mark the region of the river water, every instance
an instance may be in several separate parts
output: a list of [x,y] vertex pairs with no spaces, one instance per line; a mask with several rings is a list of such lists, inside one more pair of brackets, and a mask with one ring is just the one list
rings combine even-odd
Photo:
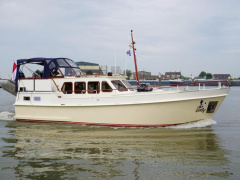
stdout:
[[138,180],[143,179],[174,179],[179,180],[184,179],[240,179],[240,87],[233,87],[220,108],[212,119],[189,124],[169,127],[155,128],[121,128],[99,127],[65,124],[55,124],[33,123],[18,122],[14,120],[14,107],[13,105],[15,97],[0,89],[0,179],[113,179],[134,179]]

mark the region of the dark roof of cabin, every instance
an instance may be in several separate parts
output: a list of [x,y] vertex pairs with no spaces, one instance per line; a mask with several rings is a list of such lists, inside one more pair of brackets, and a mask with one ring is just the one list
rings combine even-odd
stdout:
[[165,72],[165,75],[181,75],[181,72]]
[[213,76],[232,76],[229,74],[213,74]]
[[18,65],[29,63],[34,63],[42,65],[44,65],[44,64],[48,59],[50,61],[54,59],[55,58],[42,58],[38,57],[40,58],[36,58],[24,59],[18,59],[17,62]]

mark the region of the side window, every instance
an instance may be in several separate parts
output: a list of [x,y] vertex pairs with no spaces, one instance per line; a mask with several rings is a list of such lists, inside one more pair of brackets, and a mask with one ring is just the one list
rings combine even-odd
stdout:
[[112,92],[112,89],[110,85],[105,81],[103,81],[102,84],[102,92]]
[[65,82],[62,87],[61,90],[64,94],[72,94],[72,83],[70,82]]
[[75,82],[75,94],[85,94],[86,92],[86,83],[84,82]]
[[100,83],[98,82],[88,82],[88,93],[91,94],[95,94],[100,92]]
[[111,81],[117,90],[121,92],[124,91],[128,91],[126,87],[124,85],[120,80],[114,80],[112,81]]
[[210,101],[207,108],[207,112],[205,113],[214,113],[215,110],[217,106],[218,102],[219,101]]

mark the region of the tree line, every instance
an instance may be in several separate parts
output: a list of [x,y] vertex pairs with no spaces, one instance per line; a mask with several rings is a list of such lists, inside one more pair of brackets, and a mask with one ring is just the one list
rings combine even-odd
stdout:
[[199,75],[200,78],[212,79],[213,75],[210,73],[206,73],[205,71],[201,71],[201,73]]

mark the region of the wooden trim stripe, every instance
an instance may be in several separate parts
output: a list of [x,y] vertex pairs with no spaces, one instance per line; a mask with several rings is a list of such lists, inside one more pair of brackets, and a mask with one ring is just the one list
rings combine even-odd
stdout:
[[118,124],[102,123],[96,123],[84,122],[80,122],[64,121],[55,121],[43,120],[39,120],[23,119],[16,119],[16,121],[24,122],[28,122],[43,123],[59,123],[76,124],[86,125],[95,126],[100,126],[117,127],[159,127],[172,126],[182,124],[184,123],[170,124]]

